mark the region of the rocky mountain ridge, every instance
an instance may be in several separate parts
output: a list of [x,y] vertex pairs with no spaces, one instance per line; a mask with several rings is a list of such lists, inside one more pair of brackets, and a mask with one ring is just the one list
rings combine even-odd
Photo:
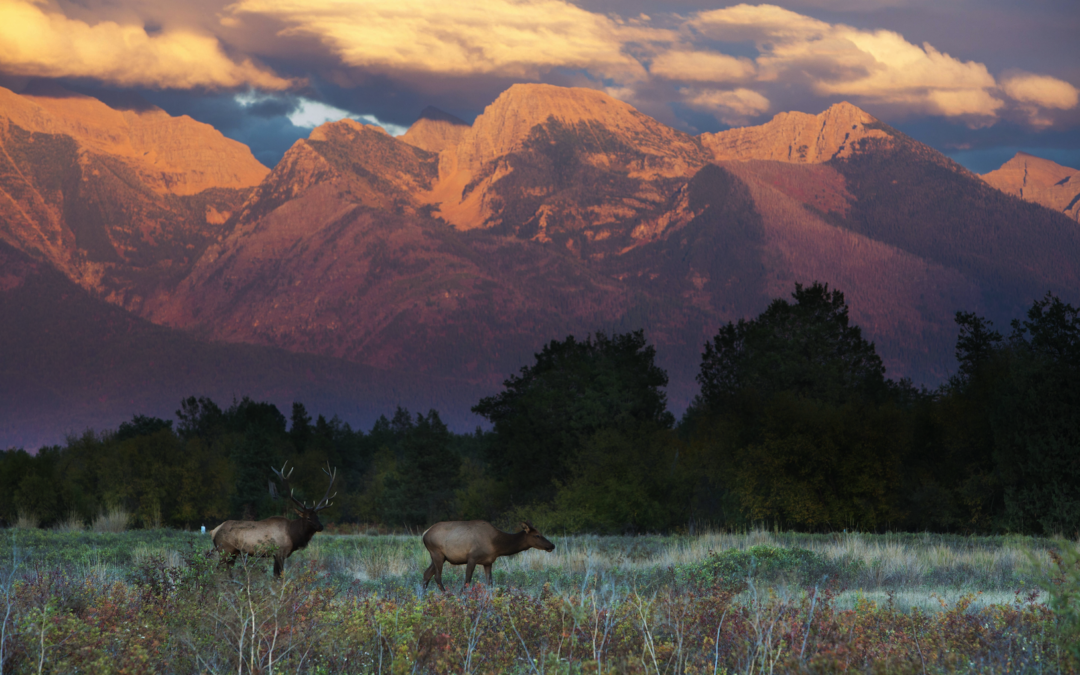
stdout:
[[[411,385],[409,407],[429,406],[415,393],[434,386],[492,392],[551,338],[644,328],[671,376],[670,399],[677,410],[693,397],[701,346],[723,322],[753,315],[801,282],[823,281],[846,292],[853,319],[877,345],[891,376],[933,384],[951,374],[955,310],[979,311],[1003,323],[1050,289],[1070,302],[1080,298],[1080,237],[1074,222],[1051,210],[1005,195],[942,155],[845,103],[818,114],[782,113],[763,126],[692,136],[673,130],[599,91],[516,84],[469,125],[431,109],[400,139],[349,119],[322,125],[292,147],[279,164],[252,189],[209,189],[194,195],[158,194],[122,158],[87,150],[72,136],[6,125],[0,185],[11,198],[0,237],[32,257],[49,262],[98,296],[204,341],[248,344],[347,360]],[[68,262],[30,236],[44,227]],[[473,400],[445,413],[464,419]]]
[[95,98],[53,87],[39,88],[20,94],[0,87],[0,240],[47,261],[81,286],[123,307],[136,308],[153,289],[182,275],[221,228],[252,187],[260,183],[269,171],[255,160],[247,146],[226,138],[210,126],[185,117],[173,118],[160,109],[145,106],[128,109],[111,108]]
[[1020,152],[996,170],[980,176],[987,183],[1008,194],[1013,195],[1030,202],[1037,203],[1064,214],[1075,221],[1080,222],[1080,170],[1063,166],[1051,161]]

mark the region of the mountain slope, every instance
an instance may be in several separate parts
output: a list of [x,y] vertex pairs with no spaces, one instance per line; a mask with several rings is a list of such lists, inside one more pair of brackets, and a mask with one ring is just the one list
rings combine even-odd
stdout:
[[246,147],[189,118],[171,118],[159,109],[115,110],[89,97],[58,90],[20,95],[0,87],[0,239],[56,267],[81,286],[119,305],[132,308],[161,284],[176,283],[248,193],[267,173]]
[[470,125],[457,117],[429,105],[423,110],[415,123],[400,137],[402,141],[427,151],[437,153],[449,147],[456,147],[468,130]]
[[857,197],[846,216],[830,215],[830,221],[850,230],[894,246],[932,262],[954,269],[981,286],[987,312],[998,322],[1016,317],[1035,299],[1050,291],[1071,302],[1080,297],[1080,231],[1065,216],[996,191],[962,166],[895,131],[887,145],[876,138],[865,142],[858,153],[828,163],[844,176],[848,190]]
[[[295,351],[326,354],[389,369],[407,368],[492,386],[550,339],[595,330],[647,329],[672,377],[672,401],[682,405],[692,397],[701,344],[724,322],[753,315],[800,282],[824,281],[848,293],[853,316],[880,347],[891,374],[936,383],[951,373],[955,310],[984,311],[1002,322],[1050,288],[1068,298],[1077,294],[1075,243],[1058,216],[998,193],[943,156],[887,127],[854,106],[839,104],[819,115],[780,115],[764,127],[693,138],[671,130],[599,92],[518,85],[499,98],[464,132],[458,145],[434,153],[350,121],[324,125],[294,147],[228,225],[229,232],[203,256],[180,286],[155,298],[146,316],[207,338],[278,346]],[[434,201],[449,185],[461,186],[448,202]]]
[[980,176],[984,181],[1004,192],[1041,205],[1064,214],[1075,221],[1080,222],[1080,170],[1062,166],[1054,162],[1024,153],[1019,153],[996,170]]
[[86,428],[109,429],[139,413],[170,419],[184,397],[205,395],[224,405],[240,395],[270,401],[286,412],[293,401],[305,402],[309,410],[368,427],[379,414],[392,414],[395,406],[424,400],[444,413],[444,418],[461,428],[468,428],[476,419],[467,413],[455,415],[455,400],[478,400],[482,392],[466,384],[430,378],[423,381],[340,360],[242,344],[207,344],[175,330],[151,324],[92,296],[54,269],[0,242],[0,351],[0,449],[19,446],[28,449],[62,441],[66,433],[82,433]]
[[270,171],[257,161],[245,145],[225,137],[213,127],[185,116],[173,118],[160,109],[138,101],[131,102],[123,109],[113,108],[92,97],[65,90],[54,85],[32,86],[19,95],[0,86],[0,117],[29,132],[71,137],[84,152],[119,158],[138,175],[140,182],[159,194],[192,195],[209,188],[247,188],[258,184]]
[[755,127],[737,128],[716,133],[701,134],[701,144],[710,151],[715,160],[771,160],[796,163],[823,163],[833,159],[851,156],[861,142],[867,139],[888,140],[891,136],[875,118],[850,103],[844,102],[832,106],[821,114],[814,115],[798,112],[779,113],[768,123]]

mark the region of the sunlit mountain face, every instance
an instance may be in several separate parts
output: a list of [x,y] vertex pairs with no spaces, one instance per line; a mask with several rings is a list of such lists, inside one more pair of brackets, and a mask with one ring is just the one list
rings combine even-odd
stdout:
[[[421,411],[434,407],[461,429],[480,421],[467,410],[553,338],[643,328],[670,374],[669,399],[677,413],[693,398],[702,345],[723,323],[755,315],[799,283],[824,282],[845,292],[853,320],[876,345],[891,375],[934,387],[954,371],[955,311],[980,311],[1003,325],[1048,290],[1073,303],[1080,297],[1080,233],[1068,192],[1077,172],[1022,156],[982,178],[846,102],[816,114],[782,113],[762,125],[691,136],[597,90],[518,84],[501,93],[471,124],[431,108],[401,137],[351,119],[323,124],[292,146],[272,171],[212,127],[153,108],[118,109],[86,96],[55,89],[22,95],[0,88],[0,239],[5,245],[0,291],[7,326],[21,325],[50,339],[34,340],[11,328],[2,333],[7,401],[20,400],[36,432],[12,423],[0,432],[12,439],[40,439],[75,392],[101,387],[106,396],[88,397],[62,431],[114,424],[136,413],[170,416],[180,397],[212,390],[290,402],[316,396],[327,413],[364,421],[399,404]],[[125,364],[125,353],[146,363],[170,364],[164,368]]]

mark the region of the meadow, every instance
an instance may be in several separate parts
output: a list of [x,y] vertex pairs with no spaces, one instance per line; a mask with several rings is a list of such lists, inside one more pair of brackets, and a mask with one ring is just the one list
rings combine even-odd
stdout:
[[241,560],[230,574],[209,550],[209,537],[195,532],[158,529],[115,533],[14,528],[0,532],[0,667],[3,673],[459,673],[769,673],[790,672],[953,673],[1078,673],[1080,570],[1075,542],[1027,537],[972,537],[932,534],[804,534],[764,531],[657,536],[551,536],[555,552],[530,551],[495,562],[493,589],[475,584],[463,590],[463,568],[448,565],[443,577],[449,593],[422,588],[421,574],[429,558],[416,534],[318,534],[307,549],[290,557],[284,580],[273,580],[267,560]]

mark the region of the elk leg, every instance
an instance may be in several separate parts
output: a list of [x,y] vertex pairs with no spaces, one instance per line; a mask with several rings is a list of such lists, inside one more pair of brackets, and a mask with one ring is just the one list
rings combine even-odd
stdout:
[[284,558],[279,555],[274,555],[274,564],[273,573],[275,578],[281,578],[284,567]]
[[488,564],[483,566],[486,577],[487,583],[489,587],[493,586],[492,571],[492,564]]
[[475,561],[469,560],[466,566],[466,571],[464,585],[468,585],[471,581],[474,570],[476,563]]
[[427,587],[432,577],[434,577],[437,584],[442,591],[446,592],[441,579],[442,569],[444,561],[444,557],[432,554],[432,561],[430,565],[424,572],[424,588]]

